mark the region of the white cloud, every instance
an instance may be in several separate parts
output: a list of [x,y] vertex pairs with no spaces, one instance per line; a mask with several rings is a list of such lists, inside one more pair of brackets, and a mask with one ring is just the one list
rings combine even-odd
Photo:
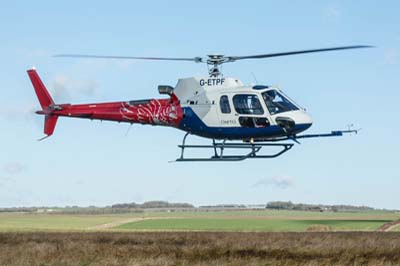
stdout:
[[275,187],[279,188],[284,189],[291,187],[294,185],[294,178],[287,176],[275,176],[271,178],[269,178],[261,179],[254,184],[253,185],[252,187],[254,188],[263,187]]
[[31,120],[36,110],[40,109],[39,103],[36,104],[32,103],[33,104],[17,105],[19,106],[13,105],[0,105],[0,118],[4,118],[8,120]]
[[57,75],[54,79],[50,84],[49,89],[52,93],[53,98],[58,101],[67,100],[71,100],[71,96],[78,94],[87,96],[91,96],[97,93],[98,86],[97,82],[93,80],[76,80],[72,79],[65,75]]
[[7,187],[8,184],[12,182],[12,179],[4,177],[0,177],[0,188]]
[[23,172],[26,168],[27,167],[23,164],[19,162],[8,162],[2,167],[3,171],[9,174],[17,174]]
[[326,9],[325,14],[329,17],[333,18],[337,18],[341,16],[342,14],[341,10],[337,7],[333,6],[331,6]]
[[393,65],[398,63],[400,57],[399,52],[399,51],[393,48],[385,50],[384,55],[384,63],[387,64]]

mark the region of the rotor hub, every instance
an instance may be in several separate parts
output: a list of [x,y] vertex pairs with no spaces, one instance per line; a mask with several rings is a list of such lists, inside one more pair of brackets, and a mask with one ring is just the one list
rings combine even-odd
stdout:
[[220,72],[219,66],[223,64],[224,63],[228,62],[227,57],[223,56],[225,55],[215,54],[211,54],[213,55],[206,55],[209,57],[205,60],[207,64],[207,65],[212,67],[209,67],[209,73],[210,77],[217,77],[223,74]]

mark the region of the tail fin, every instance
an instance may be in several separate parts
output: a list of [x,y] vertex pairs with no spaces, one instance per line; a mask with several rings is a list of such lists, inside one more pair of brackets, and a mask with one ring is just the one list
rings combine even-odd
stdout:
[[54,102],[50,95],[45,86],[41,80],[35,69],[34,68],[27,71],[30,79],[32,83],[37,96],[40,103],[43,111],[47,110],[49,106],[54,105]]
[[52,135],[54,131],[57,122],[58,116],[52,114],[51,107],[55,104],[51,96],[34,68],[27,71],[27,72],[32,83],[36,94],[42,108],[41,114],[45,114],[44,127],[44,132],[48,137]]

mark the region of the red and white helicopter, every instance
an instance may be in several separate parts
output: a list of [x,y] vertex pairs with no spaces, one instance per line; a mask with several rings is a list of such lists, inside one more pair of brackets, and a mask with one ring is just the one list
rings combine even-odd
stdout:
[[[209,55],[205,58],[198,57],[190,58],[174,58],[140,57],[85,55],[72,54],[56,55],[56,57],[69,57],[84,58],[162,60],[191,61],[197,63],[206,63],[209,68],[209,77],[193,77],[180,79],[175,87],[164,85],[158,86],[159,93],[168,95],[168,98],[85,104],[56,104],[38,75],[34,68],[27,71],[40,103],[42,110],[35,112],[45,116],[44,128],[45,138],[53,134],[58,117],[70,117],[133,123],[147,124],[173,127],[187,132],[181,145],[181,156],[175,161],[237,161],[253,158],[273,158],[281,155],[291,149],[294,144],[287,141],[293,141],[297,143],[299,139],[306,138],[341,136],[345,133],[357,133],[357,129],[340,130],[322,134],[298,135],[312,126],[312,119],[306,111],[287,96],[279,88],[262,85],[245,85],[237,78],[223,76],[219,68],[223,64],[246,59],[256,59],[328,51],[362,48],[367,48],[372,46],[359,45],[256,55],[242,56]],[[186,145],[186,138],[190,134],[212,139],[212,143],[208,145]],[[184,153],[186,149],[208,149],[212,149],[212,155],[208,157],[195,157],[187,158]],[[280,150],[270,154],[259,154],[262,147],[276,147]],[[226,150],[237,152],[241,150],[246,152],[237,154],[227,153]]]

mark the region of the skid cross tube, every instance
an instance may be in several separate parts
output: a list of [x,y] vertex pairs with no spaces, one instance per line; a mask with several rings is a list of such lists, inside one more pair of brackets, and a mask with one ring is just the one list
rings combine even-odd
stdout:
[[[181,154],[180,158],[176,159],[177,162],[181,162],[188,161],[192,162],[199,161],[241,161],[247,159],[263,158],[265,159],[278,157],[292,148],[294,144],[290,143],[226,143],[227,140],[225,139],[221,142],[217,143],[214,138],[211,145],[187,145],[186,142],[187,136],[191,133],[186,133],[183,139],[182,144],[177,146],[181,149]],[[184,153],[185,149],[211,149],[214,151],[214,155],[208,158],[185,158]],[[272,154],[264,155],[259,155],[258,152],[264,147],[280,147],[283,149],[278,152]],[[248,153],[244,154],[232,155],[224,155],[224,151],[227,149],[251,149]]]

